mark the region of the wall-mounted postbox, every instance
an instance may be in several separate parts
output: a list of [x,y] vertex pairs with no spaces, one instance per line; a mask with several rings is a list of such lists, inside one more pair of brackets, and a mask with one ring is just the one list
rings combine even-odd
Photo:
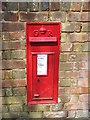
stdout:
[[59,66],[59,62],[60,44],[60,23],[56,22],[49,22],[45,23],[41,22],[37,23],[33,22],[35,23],[27,23],[26,26],[27,44],[27,103],[30,104],[48,103],[57,103],[58,99],[58,80]]

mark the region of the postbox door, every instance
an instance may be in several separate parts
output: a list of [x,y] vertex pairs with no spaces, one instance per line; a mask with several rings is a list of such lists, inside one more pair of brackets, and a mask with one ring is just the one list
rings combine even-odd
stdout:
[[54,54],[52,53],[45,53],[47,54],[43,53],[37,54],[33,53],[32,56],[32,69],[33,67],[32,71],[32,75],[33,73],[32,78],[33,76],[32,81],[33,79],[32,84],[32,100],[52,100],[53,98],[53,87],[54,71]]
[[27,103],[30,104],[40,104],[53,103],[57,103],[58,101],[58,80],[59,62],[60,42],[60,23],[54,22],[38,22],[30,23],[32,22],[28,23],[27,24],[26,30],[27,34],[26,36],[27,40],[26,44],[27,48]]

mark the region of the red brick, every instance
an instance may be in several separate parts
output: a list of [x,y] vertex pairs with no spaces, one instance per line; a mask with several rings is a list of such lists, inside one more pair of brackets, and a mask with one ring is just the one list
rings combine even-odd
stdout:
[[6,80],[11,79],[12,79],[12,74],[13,76],[12,71],[13,70],[4,70],[4,79],[8,79]]
[[35,21],[47,21],[48,19],[48,12],[40,12],[42,13],[38,12],[37,13],[29,12],[31,13],[20,12],[20,21],[24,21],[28,22]]
[[65,87],[67,88],[63,87],[60,87],[59,90],[60,96],[67,95],[65,96],[69,95],[68,96],[71,94],[78,94],[76,95],[83,94],[88,94],[88,87]]
[[16,96],[18,97],[13,96],[11,97],[3,97],[2,102],[2,104],[10,104],[8,105],[13,104],[11,105],[16,104],[25,104],[26,102],[26,97],[24,96],[20,97],[22,96]]
[[6,59],[11,59],[11,51],[3,51],[2,55],[3,59],[8,60]]
[[25,87],[26,85],[26,80],[3,80],[2,82],[2,86],[3,88],[8,87]]
[[20,49],[22,50],[26,50],[26,41],[25,40],[21,41],[20,45],[21,43]]
[[44,117],[43,116],[43,112],[42,111],[40,112],[29,112],[29,118],[35,118],[33,119],[37,118],[36,119]]
[[78,43],[74,43],[73,46],[73,51],[77,52],[81,52],[82,50],[82,44]]
[[21,31],[17,32],[5,32],[1,33],[3,34],[3,40],[19,40],[25,38],[25,32]]
[[81,87],[88,87],[89,85],[89,83],[88,78],[79,78],[78,81],[78,86]]
[[13,79],[23,79],[21,80],[25,79],[26,75],[25,73],[25,69],[16,69],[14,70],[13,71]]
[[90,94],[90,86],[88,89],[88,94]]
[[60,10],[62,11],[66,11],[66,12],[70,11],[70,9],[71,3],[66,1],[67,2],[61,1],[60,6]]
[[65,77],[68,78],[79,78],[79,71],[66,71],[65,73]]
[[23,111],[22,105],[20,104],[12,104],[14,105],[10,105],[10,111],[15,112]]
[[75,21],[80,21],[81,19],[81,14],[78,12],[70,12],[67,16],[67,20],[70,21],[77,22]]
[[69,37],[68,33],[61,33],[61,43],[64,43],[68,41],[68,37]]
[[49,2],[48,1],[46,2],[41,2],[40,7],[41,11],[49,11]]
[[71,22],[67,23],[62,23],[62,27],[61,31],[63,32],[67,32],[68,33],[76,31],[76,32],[80,32],[81,28],[81,23],[75,23],[77,22],[73,23],[75,22]]
[[0,71],[2,68],[2,61],[0,61]]
[[84,1],[82,10],[85,11],[90,11],[90,1],[86,2],[85,3]]
[[15,22],[11,23],[7,23],[3,22],[2,25],[2,31],[5,32],[13,32],[18,31],[25,30],[25,26],[24,23],[13,23]]
[[60,87],[70,87],[71,85],[71,80],[69,79],[61,79],[60,81],[60,85],[59,83]]
[[59,87],[59,93],[61,97],[65,97],[66,96],[67,97],[68,96],[70,100],[70,96],[69,96],[71,92],[71,87]]
[[2,40],[2,32],[0,32],[0,37]]
[[0,32],[2,32],[2,23],[0,21]]
[[3,90],[0,90],[0,96],[4,97],[5,95],[5,89],[1,89]]
[[79,96],[77,95],[71,95],[70,103],[77,103],[79,98]]
[[65,105],[65,109],[68,110],[77,110],[88,109],[88,103],[79,102],[77,103],[66,103]]
[[25,50],[15,50],[11,52],[11,58],[16,59],[24,59],[25,57]]
[[69,43],[61,43],[61,51],[64,52],[69,51],[69,52],[73,50],[73,44]]
[[7,2],[6,9],[6,11],[18,11],[18,2]]
[[59,99],[60,97],[60,102],[64,104],[65,103],[69,102],[70,100],[70,95],[65,93],[67,92],[65,91],[66,92],[62,95],[61,93],[60,95]]
[[76,111],[75,110],[71,110],[69,111],[68,112],[68,118],[75,118],[76,114]]
[[4,20],[7,21],[11,21],[16,22],[18,19],[18,14],[16,13],[8,12],[4,12]]
[[78,80],[78,86],[81,87],[88,87],[89,86],[89,82],[87,78],[85,80],[85,78],[81,80]]
[[50,20],[53,21],[58,21],[65,22],[66,18],[66,13],[64,12],[57,11],[55,12],[51,12],[50,15]]
[[71,4],[71,10],[74,11],[80,11],[81,9],[81,7],[82,3],[80,2],[74,2],[72,3]]
[[65,53],[61,53],[60,56],[60,61],[63,62],[68,61],[68,57],[69,55]]
[[59,99],[58,102],[58,104],[55,104],[50,107],[52,107],[51,111],[58,112],[56,111],[61,111],[63,108],[63,103],[59,103]]
[[[89,99],[88,99],[90,96],[87,94],[83,94],[79,96],[79,101],[82,102],[88,102]],[[90,102],[90,101],[89,100],[89,102]]]
[[83,70],[88,70],[88,61],[83,61],[85,62],[80,62],[79,61],[78,66],[80,70],[85,69]]
[[3,73],[3,72],[0,68],[0,79],[4,78]]
[[60,3],[58,2],[51,2],[51,8],[50,6],[51,11],[56,11],[60,9]]
[[39,3],[37,2],[29,2],[29,7],[30,11],[35,12],[39,11]]
[[75,78],[71,79],[71,87],[77,87],[78,82],[78,78]]
[[73,63],[67,62],[61,62],[60,65],[60,70],[63,71],[68,71],[72,70],[73,66]]
[[90,69],[88,69],[88,78],[90,78]]
[[65,78],[65,72],[60,70],[59,73],[60,78]]
[[88,34],[86,33],[71,33],[70,36],[70,41],[73,42],[84,42],[89,41],[88,36]]
[[[90,24],[88,23],[82,23],[82,31],[85,32],[90,32]],[[88,36],[89,38],[89,33]]]
[[20,42],[18,41],[12,41],[14,42],[8,41],[3,41],[3,48],[1,49],[5,50],[16,49],[20,49]]
[[75,30],[76,32],[80,32],[81,30],[81,23],[76,23],[75,26]]
[[62,118],[66,118],[67,116],[67,112],[65,111],[61,111],[57,112],[44,112],[44,118],[60,118],[58,119]]
[[73,62],[77,61],[76,60],[77,54],[75,53],[70,53],[68,56],[68,61]]
[[82,45],[82,51],[85,52],[89,52],[90,51],[89,46],[90,46],[90,42],[84,42]]
[[2,112],[5,112],[3,113],[10,111],[8,110],[9,106],[5,105],[2,105]]
[[77,54],[76,61],[81,61],[79,62],[84,61],[88,61],[88,53],[84,53],[83,51],[83,53],[81,52]]
[[27,11],[28,7],[28,2],[19,2],[19,11]]
[[20,117],[24,116],[24,118],[28,118],[28,113],[26,112],[9,112],[5,113],[2,113],[2,118],[9,119],[11,118],[12,120],[11,115],[13,115],[13,119],[16,118],[17,119],[18,118],[22,118]]
[[79,73],[80,78],[88,78],[88,73],[89,75],[88,71],[88,67],[87,70],[79,70],[80,75]]
[[77,110],[76,112],[76,116],[74,117],[79,118],[84,118],[84,120],[87,118],[89,118],[89,114],[88,109],[84,109],[80,110]]
[[[34,112],[37,111],[35,112],[45,111],[43,112],[48,111],[50,110],[50,105],[48,105],[42,104],[44,105],[40,104],[36,104],[38,105],[31,105],[30,104],[29,109],[30,112]],[[25,108],[24,110],[26,109],[24,105],[24,109]]]
[[73,62],[72,67],[73,71],[76,71],[74,70],[78,71],[79,69],[79,67],[77,62]]
[[2,11],[2,2],[0,0],[0,11]]
[[90,21],[90,12],[82,12],[81,17],[81,21]]
[[4,17],[4,14],[2,13],[0,13],[0,21],[2,21]]
[[84,41],[90,41],[89,38],[88,34],[86,33],[85,35],[83,32],[82,37],[82,41],[86,42]]
[[5,88],[6,97],[7,96],[12,96],[13,95],[12,88]]
[[2,113],[2,97],[0,97],[0,102],[1,108],[0,109],[0,113]]
[[15,69],[21,68],[25,68],[25,61],[23,60],[3,60],[2,64],[2,68],[5,69],[10,69],[17,68]]
[[1,71],[0,69],[0,74],[3,81],[4,79],[4,70]]
[[72,87],[74,88],[69,88],[71,89],[71,93],[74,94],[81,94],[79,93],[83,94],[87,94],[88,92],[88,87]]
[[26,87],[16,87],[18,88],[13,88],[13,92],[14,96],[22,96],[26,95]]
[[2,11],[5,11],[6,10],[7,2],[2,2]]

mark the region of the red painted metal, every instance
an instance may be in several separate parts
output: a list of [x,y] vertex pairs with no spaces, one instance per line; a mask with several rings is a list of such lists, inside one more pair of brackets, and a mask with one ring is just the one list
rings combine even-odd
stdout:
[[[58,81],[59,63],[60,45],[60,29],[61,24],[58,22],[41,22],[37,23],[33,22],[35,23],[27,23],[26,26],[26,39],[27,37],[26,43],[27,51],[26,49],[27,67],[27,103],[30,104],[38,104],[57,103],[58,101]],[[47,67],[46,68],[46,73],[44,74],[38,74],[37,69],[39,69],[37,64],[39,64],[38,62],[39,60],[38,55],[40,58],[40,55],[45,57],[46,55],[46,61],[45,63]],[[41,64],[43,67],[42,63]],[[40,59],[42,59],[41,57]]]

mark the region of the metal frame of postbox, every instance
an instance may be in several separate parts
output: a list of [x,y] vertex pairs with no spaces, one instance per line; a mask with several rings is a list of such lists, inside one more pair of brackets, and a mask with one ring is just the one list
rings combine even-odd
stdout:
[[[58,82],[59,64],[60,44],[60,32],[61,24],[58,22],[29,22],[27,23],[26,24],[26,55],[27,81],[27,103],[30,104],[44,104],[57,103],[58,101]],[[37,64],[39,62],[41,62],[42,66],[39,67]],[[38,72],[41,72],[41,75],[39,75],[40,73]],[[47,63],[45,62],[44,61],[47,61]],[[42,67],[42,71],[41,69]],[[43,59],[43,62],[42,60]]]

